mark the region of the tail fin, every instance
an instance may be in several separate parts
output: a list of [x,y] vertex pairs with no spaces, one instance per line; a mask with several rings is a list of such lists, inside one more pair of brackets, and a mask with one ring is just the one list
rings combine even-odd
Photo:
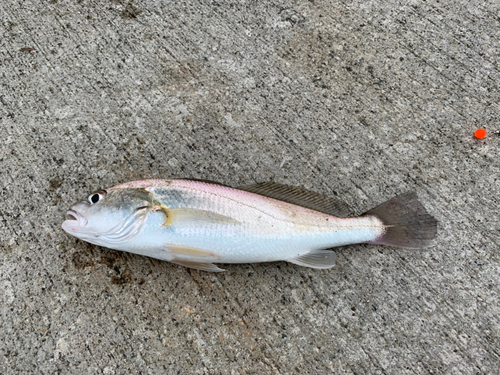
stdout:
[[371,215],[375,216],[382,221],[386,228],[385,232],[378,238],[370,243],[386,245],[405,248],[420,248],[432,246],[437,235],[437,220],[426,212],[424,207],[418,200],[416,193],[410,192],[395,197],[379,206],[368,211],[364,215]]

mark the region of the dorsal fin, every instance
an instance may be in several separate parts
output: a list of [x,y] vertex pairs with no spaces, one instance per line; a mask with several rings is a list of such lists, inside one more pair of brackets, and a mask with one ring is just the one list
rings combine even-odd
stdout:
[[185,180],[191,181],[200,182],[209,184],[222,186],[225,187],[229,187],[229,186],[215,181],[203,179],[189,178]]
[[321,212],[338,217],[345,217],[349,216],[349,208],[345,203],[335,198],[327,197],[317,193],[298,188],[271,182],[265,182],[239,187],[237,189],[254,193],[300,206]]

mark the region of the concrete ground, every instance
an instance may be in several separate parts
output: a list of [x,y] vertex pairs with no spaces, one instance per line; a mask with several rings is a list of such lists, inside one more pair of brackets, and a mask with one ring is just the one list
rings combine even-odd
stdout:
[[[32,373],[55,374],[324,374],[498,374],[500,365],[499,239],[500,147],[500,3],[496,0],[240,1],[2,0],[0,4],[0,222],[0,372],[4,374]],[[338,266],[325,272],[285,263],[227,265],[228,272],[215,275],[87,244],[66,235],[60,228],[66,208],[92,191],[135,179],[173,177],[205,178],[234,186],[273,180],[342,198],[358,214],[402,192],[414,190],[440,223],[437,247],[414,251],[365,244],[338,248]],[[473,138],[473,130],[482,127],[489,132],[484,141]]]

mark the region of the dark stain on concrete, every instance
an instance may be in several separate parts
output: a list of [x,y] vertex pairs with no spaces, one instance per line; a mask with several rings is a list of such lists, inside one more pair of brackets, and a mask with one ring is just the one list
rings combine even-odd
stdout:
[[129,2],[125,7],[123,11],[120,13],[120,17],[124,19],[136,19],[142,12],[143,11],[134,6],[132,2]]

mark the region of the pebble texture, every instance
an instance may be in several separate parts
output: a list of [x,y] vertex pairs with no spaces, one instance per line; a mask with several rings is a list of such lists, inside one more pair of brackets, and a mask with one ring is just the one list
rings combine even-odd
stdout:
[[[1,0],[0,5],[0,339],[0,372],[4,374],[253,374],[496,374],[500,366],[499,238],[500,180],[500,3],[496,0],[213,1],[121,0]],[[66,209],[93,190],[136,179],[175,177],[206,178],[234,186],[273,180],[342,198],[356,215],[402,192],[414,190],[440,223],[438,245],[428,250],[409,250],[363,245],[339,248],[337,267],[324,272],[285,263],[228,265],[226,273],[212,274],[81,243],[59,229]],[[489,135],[482,141],[472,137],[476,128],[485,128]]]

